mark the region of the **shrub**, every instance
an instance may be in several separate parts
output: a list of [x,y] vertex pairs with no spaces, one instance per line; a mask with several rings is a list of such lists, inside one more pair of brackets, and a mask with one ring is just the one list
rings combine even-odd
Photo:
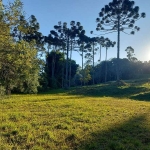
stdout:
[[5,88],[4,87],[0,85],[0,98],[2,98],[5,94]]

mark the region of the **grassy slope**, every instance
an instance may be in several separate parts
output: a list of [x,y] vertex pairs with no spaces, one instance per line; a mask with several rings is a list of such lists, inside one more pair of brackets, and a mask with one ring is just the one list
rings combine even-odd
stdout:
[[112,83],[108,85],[104,85],[92,86],[74,89],[71,90],[66,93],[62,90],[58,91],[52,91],[48,94],[30,95],[13,95],[12,97],[1,100],[0,109],[2,113],[0,115],[1,120],[0,129],[1,137],[0,146],[0,150],[18,149],[45,150],[69,150],[73,149],[82,150],[125,150],[123,149],[132,150],[150,150],[150,85],[147,81],[140,81],[131,83],[125,86],[117,87]]

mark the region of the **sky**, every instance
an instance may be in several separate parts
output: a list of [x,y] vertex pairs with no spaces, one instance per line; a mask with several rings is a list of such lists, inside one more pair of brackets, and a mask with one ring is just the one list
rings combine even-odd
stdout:
[[[36,18],[40,25],[40,33],[41,31],[44,36],[46,36],[51,32],[49,31],[54,29],[54,25],[57,25],[59,21],[63,22],[67,22],[69,24],[73,20],[77,22],[80,22],[86,32],[86,36],[94,36],[90,34],[90,31],[94,31],[95,34],[100,35],[100,32],[95,31],[96,27],[96,19],[101,9],[102,8],[107,4],[113,0],[22,0],[23,4],[23,8],[26,14],[26,17],[29,17],[31,15],[35,15]],[[120,58],[126,58],[127,53],[126,55],[125,49],[129,46],[131,46],[134,50],[135,56],[138,60],[143,61],[149,61],[150,59],[150,0],[134,0],[135,2],[135,6],[139,6],[140,8],[139,13],[145,12],[146,14],[146,18],[143,18],[138,21],[134,24],[140,27],[140,31],[135,33],[135,35],[127,35],[123,33],[121,33],[120,54]],[[117,57],[117,45],[113,48],[109,48],[108,53],[108,59],[112,58]],[[73,59],[76,60],[76,63],[81,65],[81,57],[77,52],[73,52]],[[117,34],[116,32],[112,34],[108,34],[104,36],[109,38],[113,41],[117,41]],[[102,49],[102,60],[106,59],[105,58],[105,49]],[[9,2],[13,2],[13,0],[3,0],[3,4],[7,4]],[[99,55],[98,51],[96,55],[95,63],[98,63]]]

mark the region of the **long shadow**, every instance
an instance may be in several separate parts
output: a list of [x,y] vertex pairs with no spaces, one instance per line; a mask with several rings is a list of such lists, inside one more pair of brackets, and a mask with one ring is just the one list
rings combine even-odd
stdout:
[[97,85],[92,86],[88,86],[82,87],[71,88],[68,90],[60,89],[54,90],[50,90],[45,92],[39,93],[39,95],[52,94],[66,94],[82,96],[101,97],[105,97],[122,98],[127,98],[135,100],[144,101],[150,101],[150,98],[149,89],[145,87],[140,87],[136,85],[127,86],[123,86],[119,87],[115,85],[107,84],[103,85],[101,85],[95,86]]
[[87,150],[149,150],[150,148],[150,127],[145,127],[144,124],[146,121],[149,122],[146,119],[146,115],[140,115],[142,116],[135,117],[122,124],[118,126],[114,126],[110,129],[106,131],[100,132],[94,132],[90,134],[88,138],[82,141],[80,146],[79,146],[74,149]]
[[148,89],[143,87],[130,86],[126,87],[119,87],[111,85],[107,85],[103,86],[95,86],[95,87],[93,86],[76,88],[76,89],[70,91],[69,94],[88,96],[97,97],[106,97],[123,98],[129,98],[133,95],[135,94],[139,94],[139,93],[148,91]]
[[43,95],[48,94],[62,94],[68,92],[64,89],[51,89],[41,92],[40,92],[37,94],[42,95],[45,94]]
[[135,96],[131,96],[130,99],[132,99],[142,101],[149,101],[150,103],[150,92],[145,93],[139,94]]

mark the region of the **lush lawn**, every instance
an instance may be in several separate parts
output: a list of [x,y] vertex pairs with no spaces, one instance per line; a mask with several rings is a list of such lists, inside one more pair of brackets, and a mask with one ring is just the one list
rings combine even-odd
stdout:
[[73,89],[64,94],[64,90],[52,91],[46,94],[30,95],[14,95],[9,98],[0,99],[0,108],[1,112],[0,117],[0,134],[1,132],[0,150],[29,150],[95,150],[150,150],[150,84],[146,81],[141,82],[133,82],[121,87],[116,87],[112,82],[108,85],[100,85]]

